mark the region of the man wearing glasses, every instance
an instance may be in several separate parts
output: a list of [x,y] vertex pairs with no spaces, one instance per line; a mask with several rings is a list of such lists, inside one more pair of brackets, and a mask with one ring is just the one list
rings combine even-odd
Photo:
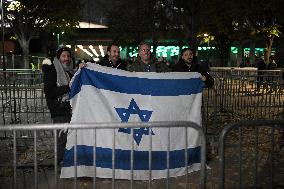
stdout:
[[154,56],[153,58],[151,55],[150,49],[151,51],[150,45],[144,42],[141,42],[138,46],[138,55],[137,60],[132,63],[132,64],[128,66],[127,70],[133,72],[169,72],[170,70],[165,63],[158,63]]

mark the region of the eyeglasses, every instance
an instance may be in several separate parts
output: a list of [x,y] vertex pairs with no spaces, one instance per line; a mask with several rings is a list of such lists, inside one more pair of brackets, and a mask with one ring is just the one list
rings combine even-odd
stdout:
[[150,52],[150,49],[142,49],[143,52]]

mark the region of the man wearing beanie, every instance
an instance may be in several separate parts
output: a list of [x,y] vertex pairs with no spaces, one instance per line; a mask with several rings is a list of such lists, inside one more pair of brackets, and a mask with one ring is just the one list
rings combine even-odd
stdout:
[[[73,66],[71,59],[71,52],[69,48],[65,47],[62,47],[57,50],[56,55],[52,63],[50,59],[44,59],[42,63],[43,78],[44,84],[44,91],[48,108],[49,108],[51,116],[53,123],[69,123],[71,120],[71,108],[68,97],[68,93],[70,89],[69,87],[69,83],[74,74]],[[57,138],[58,138],[57,145],[57,162],[60,163],[63,158],[66,144],[67,140],[67,133],[59,130]]]

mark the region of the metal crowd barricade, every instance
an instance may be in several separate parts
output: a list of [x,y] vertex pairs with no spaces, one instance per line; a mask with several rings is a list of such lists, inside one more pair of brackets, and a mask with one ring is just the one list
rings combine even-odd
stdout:
[[[256,75],[255,69],[251,71],[230,69],[217,71],[219,70],[213,69],[212,74],[215,80],[214,87],[211,89],[205,89],[203,93],[204,102],[203,106],[204,114],[209,116],[204,118],[206,122],[212,121],[214,123],[218,117],[218,115],[222,115],[227,114],[231,116],[232,120],[238,120],[238,118],[245,119],[275,119],[279,118],[281,112],[284,104],[284,86],[282,83],[282,73],[280,70],[272,71],[268,71],[262,76]],[[262,77],[262,82],[257,81],[257,77]]]
[[[284,99],[284,87],[282,79],[283,70],[267,71],[262,76],[262,82],[260,83],[257,79],[258,76],[256,68],[211,68],[211,73],[215,80],[215,83],[213,89],[205,89],[203,92],[203,121],[204,125],[212,124],[217,125],[219,117],[225,114],[231,116],[233,121],[240,117],[243,119],[273,119],[279,117],[279,114],[282,110]],[[21,91],[25,87],[29,88],[38,87],[38,90],[42,90],[42,73],[38,70],[34,72],[30,70],[22,70],[8,70],[4,73],[7,75],[5,83],[7,88],[14,88],[10,90],[17,90],[12,86],[21,86]],[[3,72],[0,72],[0,86],[4,86]],[[7,97],[13,99],[18,98],[9,93],[13,96]],[[256,86],[260,85],[259,91]],[[23,120],[22,123],[26,123]]]
[[[112,141],[114,141],[116,134],[116,129],[121,128],[131,128],[132,134],[134,128],[144,127],[147,128],[163,128],[169,130],[176,127],[191,128],[199,132],[201,143],[201,167],[199,177],[199,182],[196,183],[199,188],[206,188],[206,155],[206,139],[202,127],[192,122],[149,122],[147,123],[107,123],[85,124],[62,124],[28,125],[11,125],[3,127],[0,127],[0,132],[11,132],[13,138],[2,142],[10,145],[6,145],[12,152],[6,152],[3,147],[2,150],[7,158],[3,157],[0,175],[6,174],[7,179],[1,182],[8,186],[6,187],[21,188],[49,188],[82,188],[79,184],[79,178],[77,178],[77,140],[74,141],[74,167],[75,175],[74,179],[65,181],[64,182],[58,178],[57,151],[57,130],[62,129],[74,130],[77,136],[78,130],[87,129],[93,129],[94,133],[94,141],[96,141],[96,131],[100,129],[113,129],[114,133]],[[112,162],[113,167],[112,172],[111,186],[108,188],[125,188],[126,186],[131,189],[134,188],[133,173],[133,157],[134,146],[133,148],[134,139],[132,139],[131,160],[131,168],[130,172],[131,176],[131,180],[118,181],[115,177],[114,161],[115,157],[114,148],[115,144],[113,145]],[[43,166],[42,155],[39,151],[44,145],[40,133],[44,131],[54,132],[52,137],[52,134],[50,140],[46,146],[54,149],[48,150],[52,154],[48,154],[51,160],[52,165],[49,172],[41,170]],[[22,148],[18,146],[24,142],[17,138],[18,132],[32,132],[33,136],[30,141],[29,148],[30,164],[22,163]],[[177,184],[172,184],[169,175],[169,151],[170,142],[168,142],[167,161],[167,172],[168,172],[166,180],[161,180],[162,184],[166,184],[166,188],[177,188]],[[152,170],[149,168],[149,179],[146,185],[141,181],[135,181],[135,185],[141,183],[138,188],[152,188],[153,184],[159,180],[152,180],[151,174]],[[95,188],[100,185],[100,180],[94,176],[89,184],[91,184],[90,188]],[[152,134],[150,134],[149,139],[150,143],[148,153],[149,151],[149,165],[151,168]],[[189,188],[189,176],[187,173],[184,177],[186,186],[181,188]],[[25,169],[30,168],[30,175],[28,176],[21,174],[21,169]],[[49,182],[41,178],[43,171],[48,178],[54,180]],[[96,175],[96,156],[94,152],[93,163],[94,161],[94,175]],[[165,188],[158,183],[155,188]],[[185,142],[185,150],[189,147],[186,139]],[[188,162],[185,160],[185,167],[188,168]],[[187,159],[187,151],[185,151],[185,159]],[[96,148],[96,142],[94,142],[94,148]],[[48,149],[47,149],[42,152],[47,153]],[[121,182],[127,183],[126,185],[121,184]],[[170,141],[170,136],[168,135],[168,141]],[[187,137],[187,133],[183,136]],[[32,181],[28,179],[32,177]],[[6,184],[10,182],[10,186]]]
[[5,71],[0,70],[0,86],[2,86],[7,85],[7,86],[15,84],[20,85],[27,86],[40,85],[43,81],[42,73],[40,70],[22,69],[16,69],[14,70],[10,69],[9,71],[9,69]]
[[[6,69],[20,69],[25,67],[25,65],[23,65],[24,60],[24,56],[20,55],[10,54],[12,55],[5,55]],[[33,64],[39,68],[41,67],[42,62],[45,57],[33,56],[29,56],[29,64]],[[31,67],[31,65],[27,65],[30,67]]]
[[283,146],[284,148],[284,120],[256,120],[254,121],[243,121],[228,126],[223,129],[219,139],[219,188],[275,188],[283,186],[283,178],[284,170],[280,168],[284,163]]
[[50,122],[50,118],[49,111],[47,107],[42,85],[27,86],[14,83],[13,85],[0,86],[0,108],[1,116],[0,123],[1,125],[21,123],[46,123]]

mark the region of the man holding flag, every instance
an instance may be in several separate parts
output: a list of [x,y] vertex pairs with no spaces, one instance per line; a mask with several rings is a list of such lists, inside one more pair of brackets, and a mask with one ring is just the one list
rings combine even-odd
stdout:
[[138,46],[138,57],[136,61],[134,61],[130,66],[129,64],[127,70],[133,72],[133,71],[136,72],[169,72],[170,70],[170,69],[166,64],[162,62],[158,62],[152,55],[150,49],[151,51],[151,49],[150,45],[142,41]]

